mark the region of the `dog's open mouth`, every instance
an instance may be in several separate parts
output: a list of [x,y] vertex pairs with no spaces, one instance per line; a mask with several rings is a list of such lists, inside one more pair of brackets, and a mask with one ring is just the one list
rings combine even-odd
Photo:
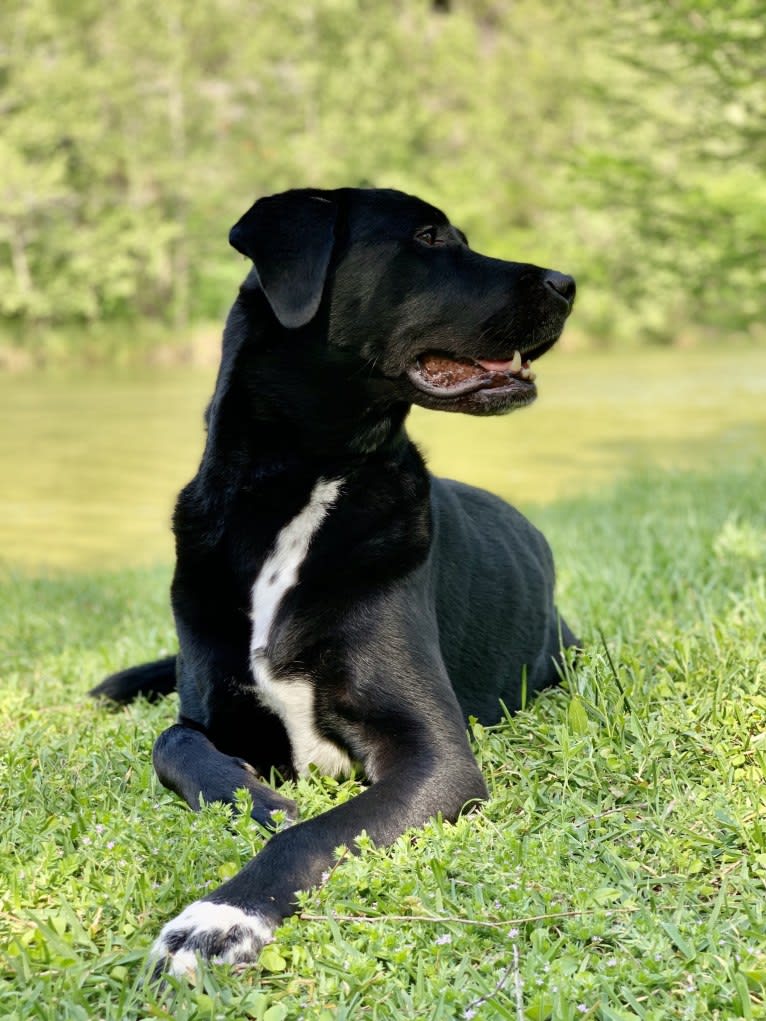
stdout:
[[475,359],[451,356],[440,352],[428,352],[420,356],[410,368],[408,374],[412,382],[421,390],[436,397],[449,398],[460,397],[480,391],[513,389],[521,399],[526,395],[530,400],[536,395],[535,374],[531,369],[529,360],[523,360],[519,351],[514,351],[512,358],[504,361]]

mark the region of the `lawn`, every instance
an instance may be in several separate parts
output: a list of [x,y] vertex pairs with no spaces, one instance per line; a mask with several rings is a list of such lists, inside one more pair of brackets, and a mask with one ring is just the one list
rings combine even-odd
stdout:
[[[527,499],[524,508],[550,538],[559,563],[559,605],[587,642],[578,670],[515,717],[492,729],[473,726],[473,742],[492,794],[484,810],[449,826],[438,820],[382,851],[363,843],[358,857],[345,859],[280,930],[258,966],[237,973],[207,966],[196,988],[179,984],[159,995],[141,985],[144,953],[161,925],[201,891],[234,873],[265,837],[244,814],[212,805],[196,816],[156,783],[149,760],[153,738],[173,720],[175,698],[111,713],[89,703],[82,693],[107,671],[174,648],[166,599],[170,566],[34,576],[14,565],[6,571],[0,599],[3,677],[0,687],[2,836],[0,904],[0,1017],[18,1019],[403,1019],[699,1019],[766,1018],[766,466],[752,438],[763,433],[741,401],[716,417],[707,408],[701,433],[675,465],[666,459],[667,409],[660,398],[647,409],[647,430],[630,429],[646,395],[620,392],[604,368],[603,402],[568,420],[566,471],[588,473],[597,429],[608,425],[609,451],[630,450],[615,469],[598,467],[598,484]],[[306,817],[352,796],[359,786],[311,776],[289,789]],[[524,431],[518,461],[535,461],[535,433]],[[651,421],[664,444],[651,458]],[[433,458],[444,472],[449,449],[443,445]],[[474,447],[457,455],[483,463]]]

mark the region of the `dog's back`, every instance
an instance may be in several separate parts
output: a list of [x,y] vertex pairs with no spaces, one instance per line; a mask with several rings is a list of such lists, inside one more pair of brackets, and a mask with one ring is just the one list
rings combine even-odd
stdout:
[[554,561],[545,537],[521,513],[491,493],[454,481],[434,478],[432,482],[433,540],[431,555],[436,582],[435,591],[442,654],[463,712],[489,724],[501,719],[500,699],[510,711],[515,711],[529,695],[558,681],[557,665],[561,647],[577,644],[575,638],[554,607]]

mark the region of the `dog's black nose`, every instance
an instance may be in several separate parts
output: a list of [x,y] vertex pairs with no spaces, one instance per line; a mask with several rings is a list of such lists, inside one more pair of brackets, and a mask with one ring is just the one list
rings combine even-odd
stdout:
[[544,284],[566,301],[571,308],[576,292],[576,286],[575,281],[572,277],[556,271],[547,271],[544,278]]

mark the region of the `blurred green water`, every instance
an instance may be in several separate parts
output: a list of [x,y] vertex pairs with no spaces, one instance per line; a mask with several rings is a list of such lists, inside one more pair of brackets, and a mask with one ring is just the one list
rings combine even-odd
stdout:
[[[613,481],[650,465],[713,471],[716,465],[746,464],[766,455],[766,351],[749,349],[732,352],[721,350],[649,350],[607,354],[552,352],[538,367],[539,401],[530,409],[499,419],[478,419],[414,410],[410,429],[436,472],[490,488],[524,508],[608,486]],[[211,371],[177,367],[131,374],[98,372],[75,376],[25,375],[0,377],[0,557],[14,569],[104,569],[169,561],[173,555],[169,522],[176,491],[194,473],[203,445],[202,415],[215,378]]]

